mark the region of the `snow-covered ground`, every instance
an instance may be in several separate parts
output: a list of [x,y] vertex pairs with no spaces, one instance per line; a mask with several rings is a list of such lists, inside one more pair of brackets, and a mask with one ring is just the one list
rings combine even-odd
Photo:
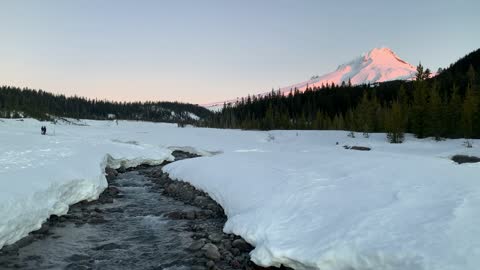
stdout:
[[[480,263],[480,164],[455,164],[449,158],[455,154],[468,154],[480,156],[480,141],[475,141],[473,149],[464,149],[461,140],[438,141],[413,139],[410,135],[403,145],[387,144],[384,134],[374,134],[369,138],[348,138],[345,131],[274,131],[270,132],[185,128],[179,128],[175,125],[120,121],[118,127],[114,122],[100,121],[84,121],[88,126],[66,125],[48,125],[48,136],[40,136],[40,128],[44,123],[28,119],[24,121],[6,120],[0,121],[0,246],[14,242],[39,227],[50,214],[66,214],[68,205],[86,199],[95,199],[106,185],[103,170],[105,166],[133,166],[144,162],[155,164],[171,159],[171,150],[179,149],[200,153],[206,157],[175,162],[164,168],[172,177],[187,181],[209,193],[225,209],[228,219],[225,230],[240,235],[256,247],[251,258],[260,265],[276,265],[283,263],[299,269],[343,270],[348,269],[422,269],[477,270]],[[373,151],[364,152],[342,149],[344,144],[371,146]]]

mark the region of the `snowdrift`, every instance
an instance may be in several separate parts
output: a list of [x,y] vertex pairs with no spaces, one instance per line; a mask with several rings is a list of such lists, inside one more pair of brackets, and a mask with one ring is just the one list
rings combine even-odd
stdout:
[[459,166],[447,159],[443,159],[385,153],[371,153],[332,148],[326,148],[317,152],[249,153],[233,153],[203,159],[182,161],[166,165],[165,170],[174,178],[185,180],[206,191],[223,206],[229,219],[224,231],[240,235],[257,248],[251,253],[254,263],[264,266],[285,264],[300,269],[320,269],[324,270],[345,269],[477,269],[480,262],[478,255],[480,244],[480,203],[479,166]]

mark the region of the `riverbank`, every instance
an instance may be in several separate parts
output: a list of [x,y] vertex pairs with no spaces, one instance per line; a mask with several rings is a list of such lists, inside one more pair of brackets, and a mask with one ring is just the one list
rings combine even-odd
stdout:
[[[166,160],[173,161],[172,150],[182,150],[206,156],[171,163],[161,169],[172,179],[184,181],[205,192],[220,205],[229,218],[222,230],[240,236],[256,248],[250,252],[250,259],[258,265],[267,266],[287,265],[294,268],[332,270],[351,268],[427,269],[431,268],[477,270],[480,258],[474,249],[480,245],[478,234],[480,192],[478,181],[479,163],[458,164],[452,160],[452,156],[480,157],[479,140],[472,140],[474,148],[464,148],[463,139],[436,141],[430,138],[418,139],[407,133],[403,144],[388,144],[384,134],[370,134],[369,139],[362,136],[348,137],[346,131],[251,131],[196,128],[179,128],[174,125],[121,120],[118,125],[103,121],[84,120],[88,126],[56,125],[56,136],[42,136],[38,134],[39,127],[46,124],[32,119],[23,121],[7,120],[0,123],[0,136],[3,142],[0,147],[0,246],[12,244],[37,229],[52,215],[64,216],[73,204],[86,200],[95,200],[108,185],[104,175],[105,167],[134,166],[145,163],[157,165]],[[118,186],[129,209],[126,213],[110,213],[107,204],[97,206],[106,220],[112,219],[117,221],[96,225],[84,224],[77,242],[71,240],[78,255],[84,246],[89,250],[110,242],[111,235],[99,235],[103,229],[135,237],[146,235],[158,242],[154,236],[163,233],[161,223],[176,224],[150,207],[133,205],[142,196],[149,200],[141,202],[172,212],[171,206],[179,201],[172,200],[162,206],[159,192],[150,192],[154,180],[132,171],[120,174],[116,181],[125,186]],[[52,241],[45,253],[65,252],[68,232],[73,233],[75,223],[67,223],[64,231],[54,228],[48,230],[62,236],[59,242]],[[149,255],[159,251],[145,246],[145,255],[131,247],[143,244],[127,239],[114,239],[129,245],[124,252],[137,253],[144,262],[150,259],[161,264]],[[343,149],[343,144],[369,147],[372,151],[354,151]],[[129,263],[122,258],[123,249],[104,256]],[[109,261],[88,250],[86,255],[100,263]],[[143,226],[139,236],[128,231],[136,226]],[[115,227],[119,220],[126,223]]]
[[[170,161],[158,166],[140,166],[128,169],[106,169],[108,186],[96,201],[88,202],[84,201],[71,206],[67,214],[63,216],[52,216],[40,228],[21,240],[0,250],[0,269],[51,269],[55,268],[70,269],[149,269],[157,267],[169,269],[265,269],[256,266],[250,260],[249,252],[254,248],[239,237],[222,232],[226,219],[222,208],[205,193],[184,182],[173,181],[161,170]],[[173,154],[177,160],[196,157],[197,156],[176,150]]]

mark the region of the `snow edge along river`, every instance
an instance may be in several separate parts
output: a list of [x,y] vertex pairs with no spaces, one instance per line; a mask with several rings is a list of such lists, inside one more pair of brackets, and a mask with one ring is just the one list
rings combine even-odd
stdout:
[[[116,169],[122,167],[126,169],[138,166],[143,164],[148,165],[159,165],[166,161],[173,161],[173,157],[170,150],[166,150],[162,156],[147,158],[114,158],[110,154],[106,154],[99,166],[99,170],[96,176],[88,178],[79,178],[63,179],[53,182],[45,189],[39,189],[34,192],[28,193],[24,193],[22,197],[4,202],[0,206],[0,216],[2,221],[0,228],[0,249],[6,245],[13,244],[29,234],[31,232],[41,228],[42,224],[52,215],[62,216],[68,212],[69,206],[84,200],[89,201],[98,199],[98,197],[108,185],[105,174],[105,168],[109,167]],[[91,168],[85,168],[86,171]]]

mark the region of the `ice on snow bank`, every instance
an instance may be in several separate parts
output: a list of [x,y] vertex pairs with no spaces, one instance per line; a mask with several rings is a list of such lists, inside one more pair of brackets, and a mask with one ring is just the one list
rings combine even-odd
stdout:
[[207,192],[224,207],[228,218],[224,230],[241,236],[256,247],[251,254],[253,261],[262,266],[285,264],[300,269],[344,270],[348,269],[365,270],[369,269],[414,270],[426,269],[475,270],[480,264],[480,165],[460,166],[445,158],[404,153],[398,148],[397,153],[377,152],[354,152],[333,146],[310,152],[234,152],[212,157],[180,161],[167,165],[164,169],[173,178],[184,180]]

